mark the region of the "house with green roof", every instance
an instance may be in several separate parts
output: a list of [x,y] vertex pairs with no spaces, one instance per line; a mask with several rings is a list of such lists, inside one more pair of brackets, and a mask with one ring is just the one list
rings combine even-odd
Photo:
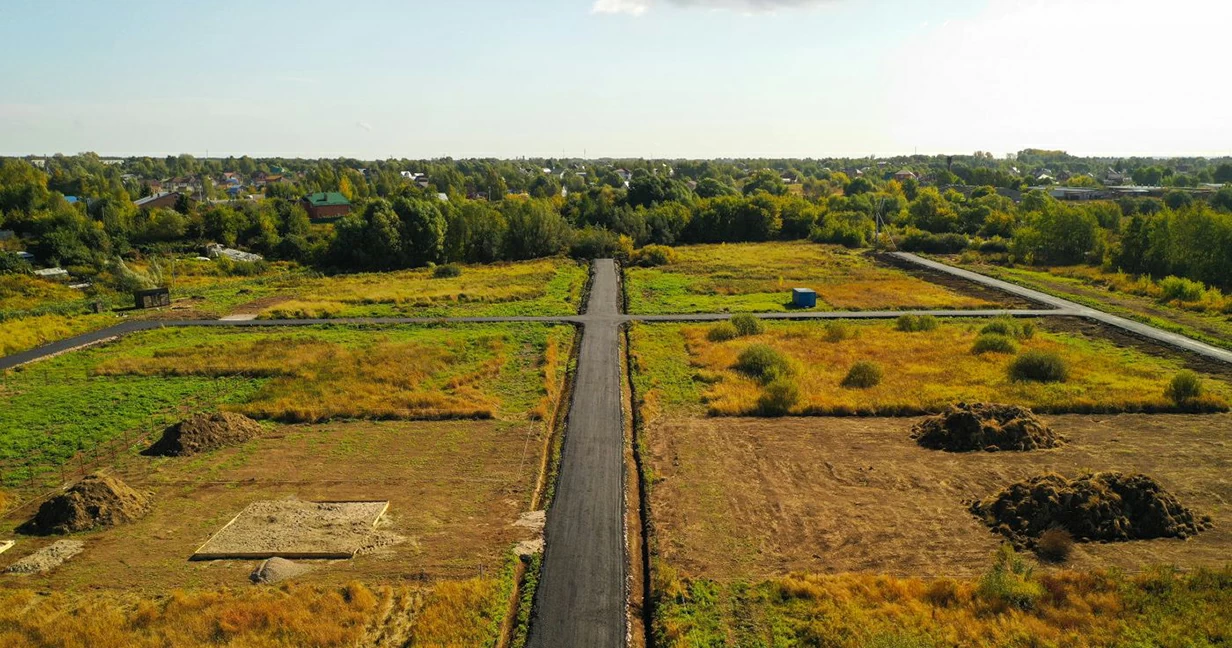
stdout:
[[326,222],[336,220],[349,213],[351,204],[340,192],[320,192],[305,196],[301,201],[310,218],[314,222]]

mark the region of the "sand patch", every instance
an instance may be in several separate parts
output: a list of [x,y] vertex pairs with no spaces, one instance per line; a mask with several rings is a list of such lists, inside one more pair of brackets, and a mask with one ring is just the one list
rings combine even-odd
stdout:
[[266,559],[276,557],[292,559],[351,559],[371,541],[376,523],[388,507],[388,502],[308,502],[292,500],[253,502],[193,554],[193,560],[234,559]]
[[42,573],[54,569],[81,552],[84,548],[84,542],[73,540],[60,540],[29,555],[17,561],[5,569],[5,573],[14,574],[29,574]]

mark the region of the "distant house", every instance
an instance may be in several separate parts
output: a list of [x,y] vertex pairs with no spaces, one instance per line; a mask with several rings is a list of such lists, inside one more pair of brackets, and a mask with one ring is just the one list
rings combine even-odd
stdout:
[[55,267],[51,268],[35,270],[34,269],[33,274],[41,278],[50,280],[67,282],[69,279],[69,273],[65,270],[59,267]]
[[173,208],[176,204],[182,195],[178,192],[165,192],[156,194],[139,199],[133,203],[140,209]]
[[305,196],[301,201],[311,220],[316,221],[333,221],[349,213],[351,204],[340,192],[321,192]]
[[899,182],[904,182],[908,180],[919,180],[916,174],[909,170],[903,169],[894,174],[894,179]]

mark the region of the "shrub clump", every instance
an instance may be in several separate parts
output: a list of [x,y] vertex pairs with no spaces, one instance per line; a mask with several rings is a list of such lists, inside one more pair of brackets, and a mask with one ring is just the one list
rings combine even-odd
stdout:
[[1168,276],[1161,280],[1159,284],[1163,299],[1167,301],[1194,302],[1201,301],[1206,291],[1205,285],[1200,282],[1175,276]]
[[633,253],[630,259],[631,264],[643,267],[654,267],[675,264],[678,259],[678,255],[674,249],[668,246],[651,244],[637,250]]
[[1068,368],[1062,358],[1057,353],[1037,350],[1029,350],[1016,358],[1009,366],[1008,370],[1010,379],[1018,381],[1029,381],[1046,383],[1057,382],[1064,382],[1068,377]]
[[786,377],[792,374],[790,363],[781,353],[766,344],[755,344],[748,347],[739,354],[735,367],[738,371],[756,379],[764,384],[768,384],[780,378]]
[[924,315],[904,314],[897,318],[896,323],[896,330],[903,332],[925,332],[935,330],[939,324],[938,320],[932,315]]
[[150,495],[133,489],[118,479],[101,473],[95,473],[85,477],[66,491],[43,503],[34,517],[27,525],[26,530],[42,534],[64,534],[85,531],[100,527],[107,527],[136,520],[145,515],[150,508]]
[[451,263],[437,266],[433,269],[432,276],[435,278],[453,278],[461,276],[462,272],[462,269],[459,265]]
[[1178,405],[1185,405],[1200,398],[1204,391],[1199,377],[1195,372],[1188,370],[1182,370],[1173,377],[1165,391],[1165,396]]
[[731,318],[730,322],[738,332],[740,336],[749,336],[761,334],[764,330],[764,325],[760,319],[752,315],[743,314],[737,315]]
[[1036,552],[1041,558],[1053,562],[1065,562],[1071,554],[1074,542],[1073,537],[1068,531],[1060,528],[1052,528],[1042,533],[1036,544]]
[[740,336],[739,331],[728,321],[724,321],[711,326],[707,333],[707,339],[712,342],[722,342],[731,340]]
[[1035,546],[1049,529],[1063,529],[1078,541],[1121,541],[1170,537],[1185,538],[1192,536],[1209,526],[1209,520],[1201,518],[1183,506],[1154,480],[1142,474],[1127,475],[1117,472],[1087,473],[1072,480],[1056,474],[1045,474],[1012,485],[989,499],[972,503],[970,509],[980,520],[1019,546]]
[[859,361],[853,365],[840,384],[845,388],[864,389],[870,388],[880,384],[883,376],[883,372],[880,366],[872,362],[866,361]]
[[1033,578],[1033,569],[1029,562],[1017,553],[1009,546],[1003,546],[998,552],[994,563],[990,569],[980,580],[976,593],[978,597],[992,604],[1002,607],[1030,610],[1044,594],[1044,587]]
[[783,416],[789,413],[790,409],[799,401],[800,396],[799,389],[792,379],[785,377],[780,377],[766,385],[758,403],[758,412],[763,416]]
[[855,338],[858,332],[850,325],[844,322],[838,321],[826,323],[825,328],[824,339],[828,342],[839,342]]
[[1000,335],[1009,338],[1014,338],[1022,340],[1031,339],[1035,333],[1035,324],[1032,322],[1020,322],[1008,317],[1001,317],[990,322],[980,329],[981,335],[990,334]]
[[981,333],[977,338],[971,349],[972,353],[978,355],[985,353],[993,353],[1012,354],[1017,353],[1018,347],[1013,339],[1005,335],[997,333]]
[[952,452],[991,451],[1027,451],[1057,447],[1063,444],[1064,439],[1047,426],[1027,408],[1011,405],[977,403],[973,404],[957,403],[942,414],[925,419],[913,426],[911,436],[921,447]]

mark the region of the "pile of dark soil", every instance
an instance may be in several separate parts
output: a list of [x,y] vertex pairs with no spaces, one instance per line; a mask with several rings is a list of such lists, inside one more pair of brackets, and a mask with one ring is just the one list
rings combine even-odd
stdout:
[[167,428],[160,439],[143,454],[155,456],[185,456],[214,450],[241,443],[261,434],[263,429],[259,423],[241,414],[224,412],[209,414],[198,414]]
[[988,451],[1025,451],[1058,447],[1065,441],[1026,408],[1012,405],[981,403],[960,403],[950,407],[946,412],[917,423],[912,429],[912,437],[922,447],[953,452]]
[[1047,474],[1014,484],[992,498],[972,503],[970,510],[985,523],[1020,546],[1030,547],[1047,529],[1056,528],[1067,530],[1077,541],[1121,541],[1158,538],[1187,538],[1210,526],[1209,518],[1201,518],[1183,506],[1154,480],[1142,474],[1126,475],[1116,472],[1089,473],[1072,480],[1056,474]]
[[129,522],[141,518],[149,511],[150,495],[134,490],[116,478],[98,472],[84,478],[65,492],[43,503],[34,517],[28,524],[27,529],[43,534],[61,534],[77,532]]

